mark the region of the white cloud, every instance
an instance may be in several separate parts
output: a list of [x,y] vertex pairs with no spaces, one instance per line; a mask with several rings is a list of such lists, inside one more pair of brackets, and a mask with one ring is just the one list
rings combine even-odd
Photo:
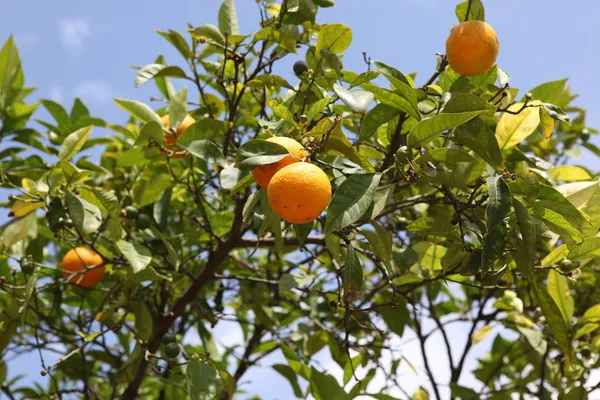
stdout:
[[87,102],[98,104],[106,104],[110,99],[112,90],[107,82],[99,80],[91,80],[87,81],[83,81],[75,88],[73,93],[75,97],[79,97],[83,100]]
[[87,19],[80,17],[74,18],[63,18],[58,23],[58,28],[61,40],[64,46],[69,50],[78,50],[82,48],[85,40],[89,37],[91,32],[89,23]]
[[58,103],[61,103],[64,99],[64,90],[62,86],[60,85],[54,85],[50,87],[48,95],[50,99]]

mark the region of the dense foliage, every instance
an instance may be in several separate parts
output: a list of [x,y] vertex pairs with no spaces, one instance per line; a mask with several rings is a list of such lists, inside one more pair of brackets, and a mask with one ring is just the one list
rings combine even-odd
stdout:
[[[541,398],[584,399],[598,387],[591,374],[600,364],[600,264],[600,196],[597,173],[572,162],[583,146],[600,157],[600,151],[588,139],[597,132],[585,124],[586,111],[577,107],[565,80],[548,82],[524,92],[510,86],[509,74],[496,65],[481,75],[465,77],[452,70],[442,54],[419,86],[415,74],[407,74],[365,55],[364,71],[345,70],[341,58],[353,39],[350,28],[341,24],[318,24],[318,8],[334,6],[334,0],[256,0],[263,20],[255,32],[239,32],[234,3],[225,0],[218,15],[218,25],[189,26],[188,32],[157,32],[179,51],[185,62],[169,65],[161,55],[152,64],[136,68],[135,86],[155,83],[160,104],[115,98],[116,105],[131,115],[122,126],[92,116],[80,99],[67,109],[51,100],[27,101],[34,90],[24,85],[24,71],[14,39],[8,38],[0,52],[0,184],[14,194],[3,204],[11,218],[3,227],[0,248],[0,380],[6,398],[114,398],[175,399],[250,398],[261,382],[244,382],[244,374],[258,364],[276,370],[298,398],[349,399],[361,395],[376,399],[488,399]],[[304,144],[310,160],[328,174],[334,194],[326,211],[314,222],[294,226],[273,213],[265,191],[259,188],[250,172],[258,166],[279,161],[288,154],[284,147],[264,140],[272,136],[288,136]],[[87,289],[69,283],[60,263],[67,252],[81,245],[100,254],[106,273],[99,283]],[[40,351],[40,362],[30,373],[46,375],[46,387],[23,377],[6,378],[17,355]],[[212,329],[222,321],[236,322],[243,333],[243,345],[219,348]],[[486,18],[480,0],[458,4],[458,20]],[[404,357],[397,338],[412,335],[424,362]],[[314,359],[326,352],[345,373],[337,380]],[[492,333],[489,351],[466,370],[474,346]],[[286,78],[273,74],[273,66],[284,57],[299,61]],[[194,122],[175,140],[165,143],[165,136],[189,114]],[[436,376],[434,365],[449,365],[448,380]],[[40,106],[54,118],[45,122],[33,117]],[[85,150],[97,150],[99,163],[81,155]],[[89,137],[98,128],[112,132],[108,137]],[[460,336],[448,334],[455,323],[464,327]],[[443,347],[425,346],[434,337],[442,338]],[[263,364],[273,355],[280,355],[275,365]],[[189,341],[191,332],[196,330],[201,341]],[[422,388],[414,387],[415,375],[422,379]],[[399,374],[406,365],[415,371]]]

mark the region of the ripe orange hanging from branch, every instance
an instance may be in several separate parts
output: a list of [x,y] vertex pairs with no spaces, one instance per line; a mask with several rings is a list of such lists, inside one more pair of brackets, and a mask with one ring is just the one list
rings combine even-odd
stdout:
[[308,154],[305,148],[300,143],[293,139],[286,137],[272,137],[267,139],[267,141],[278,144],[286,148],[290,154],[290,155],[277,162],[270,164],[266,164],[252,170],[252,175],[256,181],[263,190],[267,190],[268,187],[271,180],[276,173],[283,168],[288,165],[299,162],[305,158]]
[[[176,151],[175,143],[180,135],[193,124],[196,122],[195,119],[188,115],[186,115],[184,119],[175,129],[175,133],[169,132],[165,132],[165,146],[170,152],[169,154],[170,158],[182,158],[187,157],[189,153],[182,151]],[[168,113],[161,118],[163,123],[164,128],[169,128],[170,122]],[[161,150],[162,155],[167,155],[167,152]]]
[[[102,257],[94,251],[87,247],[81,246],[72,249],[66,253],[62,261],[61,266],[63,270],[63,276],[68,279],[68,283],[87,288],[92,287],[102,280],[105,274],[105,266],[95,267],[103,263]],[[91,268],[86,272],[80,272],[85,270]]]
[[482,21],[474,21],[465,21],[452,29],[451,33],[446,42],[446,54],[449,64],[453,70],[464,76],[473,76],[481,74],[489,70],[495,64],[499,51],[499,41],[493,28],[488,24]]
[[301,162],[291,164],[284,167],[273,176],[267,190],[268,200],[273,212],[286,221],[295,224],[304,224],[315,220],[327,207],[331,199],[332,191],[329,179],[323,170],[313,164]]

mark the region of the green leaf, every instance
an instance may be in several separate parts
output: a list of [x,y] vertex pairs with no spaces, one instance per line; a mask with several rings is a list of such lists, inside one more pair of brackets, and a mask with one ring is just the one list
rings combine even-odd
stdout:
[[[396,69],[382,62],[378,61],[372,61],[372,63],[377,69],[379,71],[385,75],[388,79],[394,88],[397,89],[394,82],[400,81],[405,84],[411,86],[411,81],[410,83],[408,79],[403,73]],[[396,79],[390,80],[389,76]]]
[[126,111],[135,118],[141,121],[141,122],[154,121],[158,123],[162,126],[162,120],[150,107],[143,103],[137,101],[118,98],[114,100],[117,105],[122,109]]
[[207,24],[197,27],[191,31],[192,36],[197,39],[207,39],[212,41],[220,45],[225,45],[226,41],[223,35],[215,25]]
[[293,225],[294,231],[298,240],[299,245],[302,246],[312,230],[313,230],[314,222],[315,221],[304,224],[295,224]]
[[169,77],[186,78],[186,74],[180,67],[174,66],[169,66],[161,64],[150,64],[141,68],[138,72],[135,81],[134,86],[139,87],[145,83],[155,78],[160,77]]
[[585,312],[583,316],[582,321],[593,322],[600,322],[600,304],[596,304],[595,306],[591,307],[587,310]]
[[154,320],[149,308],[145,303],[139,301],[133,302],[133,311],[135,318],[135,323],[136,331],[139,335],[138,337],[144,341],[148,341],[153,337],[154,333]]
[[561,108],[555,105],[547,103],[545,103],[543,108],[546,113],[552,118],[559,121],[566,123],[570,125],[570,119],[569,115],[564,112]]
[[475,160],[469,153],[463,150],[454,148],[438,148],[429,150],[424,154],[416,159],[415,162],[422,165],[428,162],[441,162],[446,163],[469,162],[474,162]]
[[536,235],[535,222],[525,206],[515,198],[513,198],[513,204],[516,214],[519,228],[527,255],[531,267],[535,266],[536,254]]
[[571,295],[567,278],[559,273],[555,270],[551,269],[548,275],[548,292],[560,310],[568,326],[574,313],[574,301]]
[[374,99],[373,93],[358,90],[352,91],[346,89],[334,82],[333,89],[335,92],[349,109],[353,112],[358,113],[365,113]]
[[352,31],[348,26],[341,24],[326,24],[318,35],[316,46],[316,54],[321,54],[321,50],[325,49],[335,53],[340,53],[346,50],[350,45],[352,41]]
[[440,245],[425,241],[421,241],[412,246],[412,250],[417,253],[418,257],[418,264],[422,267],[433,271],[437,271],[442,270],[442,265],[441,261],[447,253],[448,249]]
[[25,216],[14,220],[4,231],[2,235],[2,242],[6,247],[10,247],[17,243],[18,243],[25,239],[29,234],[37,232],[37,218],[35,213],[30,213]]
[[463,191],[467,192],[470,190],[467,184],[463,175],[455,172],[442,169],[436,170],[428,170],[424,172],[420,181],[432,184],[445,185],[449,186],[453,188],[457,188]]
[[546,353],[547,347],[547,343],[542,332],[527,328],[523,327],[516,327],[526,339],[535,351],[542,355]]
[[290,366],[283,364],[275,364],[271,367],[288,380],[292,387],[294,394],[297,398],[303,398],[304,396],[302,390],[299,385],[296,373]]
[[28,307],[32,297],[34,294],[36,288],[36,284],[41,272],[41,268],[37,265],[29,278],[27,282],[23,296],[23,302],[21,306],[18,311],[19,314],[21,314],[21,330],[25,322]]
[[172,44],[180,53],[186,60],[192,56],[192,52],[187,42],[179,32],[172,30],[168,30],[168,32],[164,32],[156,30],[156,32]]
[[541,262],[541,266],[548,266],[552,265],[557,264],[569,255],[569,249],[566,243],[552,250]]
[[600,324],[594,323],[587,323],[578,329],[573,338],[575,340],[577,340],[584,336],[592,333],[598,329],[599,327],[600,329]]
[[327,209],[326,228],[327,233],[338,231],[359,220],[371,204],[381,178],[380,173],[373,173],[369,174],[362,174],[350,175],[337,189]]
[[152,138],[155,143],[159,145],[164,143],[164,139],[163,126],[155,121],[151,120],[144,124],[141,129],[139,135],[135,141],[134,146],[147,146]]
[[115,243],[117,247],[121,253],[127,260],[131,266],[134,273],[137,273],[143,270],[151,263],[152,259],[152,255],[150,251],[145,247],[137,243],[131,243],[124,240],[120,240]]
[[577,244],[571,247],[568,251],[568,256],[570,260],[577,260],[600,256],[600,237],[591,237],[585,239],[581,244]]
[[[138,370],[143,354],[142,346],[139,341],[135,341],[135,346],[133,351],[129,354],[127,359],[123,365],[117,370],[115,378],[115,382],[120,383],[127,383],[133,380]],[[78,348],[74,351],[78,351],[81,349]]]
[[195,358],[191,358],[187,366],[186,375],[188,394],[191,400],[212,400],[218,397],[219,391],[221,385],[220,380],[217,376],[217,371],[214,367]]
[[235,7],[233,0],[224,0],[219,10],[218,23],[219,21],[219,28],[222,34],[228,36],[235,35],[239,35],[239,29],[237,13]]
[[492,129],[479,118],[476,118],[456,128],[452,137],[452,140],[469,148],[489,164],[496,168],[501,168],[503,164],[502,154],[499,147],[496,137]]
[[196,122],[191,125],[181,134],[177,140],[177,144],[185,144],[195,140],[220,139],[228,130],[230,126],[228,122],[207,118],[196,121]]
[[[254,176],[250,174],[244,175],[244,173],[237,169],[234,169],[241,172],[238,176],[239,181],[230,189],[230,195],[234,195],[246,189],[255,182]],[[230,168],[224,168],[221,174],[221,178],[223,177],[223,173]],[[239,179],[239,176],[243,176],[243,178]],[[222,187],[227,190],[225,186]]]
[[516,114],[504,113],[500,119],[496,128],[496,137],[500,147],[503,150],[514,146],[522,142],[536,130],[540,123],[539,110],[535,107],[529,107],[521,110],[523,103],[517,103],[510,106],[508,110],[520,113]]
[[399,93],[390,90],[384,89],[372,83],[366,83],[361,85],[362,88],[374,94],[376,99],[381,103],[405,112],[417,120],[422,120],[416,102],[416,95],[413,99],[414,94],[411,89],[412,96],[409,98],[405,97]]
[[411,400],[429,400],[430,398],[428,393],[425,389],[421,388],[419,388],[413,395],[411,398]]
[[248,86],[255,87],[271,86],[280,87],[284,87],[289,89],[293,89],[286,79],[280,76],[276,75],[269,74],[265,74],[257,77],[247,83]]
[[254,139],[243,144],[238,150],[236,154],[236,166],[242,170],[250,170],[258,167],[262,165],[274,163],[290,155],[287,149],[279,144],[260,139]]
[[469,9],[469,3],[471,3],[469,13],[468,20],[474,20],[485,21],[485,12],[483,4],[481,0],[468,0],[463,2],[462,2],[457,5],[455,13],[458,19],[459,23],[464,22],[466,18],[467,9]]
[[178,127],[182,122],[187,114],[187,88],[184,87],[183,89],[173,95],[170,100],[169,105],[169,127],[174,128]]
[[310,376],[310,389],[311,393],[315,398],[317,400],[350,400],[351,398],[338,383],[334,377],[325,373],[318,371],[312,366]]
[[558,102],[562,96],[567,79],[547,82],[536,87],[531,90],[530,91],[534,99],[542,102],[554,104]]
[[58,154],[59,160],[69,160],[83,147],[89,136],[92,130],[93,126],[87,126],[76,131],[67,136],[64,141]]
[[283,48],[287,51],[293,54],[297,54],[296,44],[296,40],[291,36],[283,31],[274,29],[273,27],[265,27],[255,34],[254,40],[257,41],[261,40],[266,41],[272,41],[277,43]]
[[362,266],[354,248],[355,247],[349,246],[348,248],[347,255],[346,264],[344,268],[343,275],[343,285],[345,293],[354,292],[360,292],[362,288],[363,284],[363,275]]
[[210,353],[210,359],[219,362],[223,359],[222,358],[217,347],[212,335],[202,322],[201,322],[196,325],[198,333],[201,339],[203,347],[205,352]]
[[378,77],[381,73],[378,71],[369,71],[362,73],[358,75],[355,74],[350,71],[345,70],[343,71],[344,77],[344,81],[350,84],[350,88],[362,85],[363,83],[367,83]]
[[322,57],[324,58],[327,64],[328,65],[333,69],[338,77],[341,77],[341,73],[342,65],[340,58],[334,53],[328,50],[322,48],[321,53]]
[[486,209],[486,224],[488,231],[492,230],[502,222],[510,210],[512,197],[509,187],[501,176],[487,178],[489,199],[487,208]]
[[393,119],[393,118],[399,114],[399,110],[397,108],[384,104],[377,104],[373,109],[369,111],[363,119],[360,128],[360,133],[361,137],[367,138],[371,136],[376,132],[379,127]]
[[547,171],[548,175],[553,179],[559,181],[585,181],[593,179],[588,172],[584,168],[575,166],[557,166]]
[[0,52],[0,92],[7,94],[20,69],[21,64],[18,49],[15,43],[13,35],[11,34],[4,44]]
[[411,129],[407,137],[407,143],[409,147],[417,148],[425,145],[439,137],[443,131],[455,128],[471,120],[481,114],[488,110],[479,110],[477,111],[472,111],[456,113],[441,113],[427,119],[421,121]]
[[187,144],[184,148],[189,152],[195,156],[200,158],[210,163],[215,163],[224,168],[226,164],[224,155],[214,142],[207,140],[196,140],[198,141],[193,141]]
[[484,241],[481,256],[481,272],[483,276],[489,271],[494,264],[494,262],[502,257],[505,247],[505,239],[507,234],[507,230],[503,223],[502,223],[487,231]]
[[378,223],[374,221],[371,221],[371,225],[376,229],[373,231],[361,229],[360,231],[367,239],[375,251],[377,255],[386,265],[390,266],[392,255],[393,240],[390,232]]
[[307,285],[314,277],[310,275],[288,274],[283,274],[279,280],[278,285],[280,292],[288,291],[294,288],[301,287]]
[[452,397],[454,398],[467,399],[477,399],[479,396],[477,392],[470,388],[456,384],[456,383],[451,382],[450,384]]
[[328,105],[334,101],[334,98],[328,97],[318,101],[313,104],[312,105],[307,114],[308,120],[309,122],[312,121],[319,119],[323,113],[323,112]]
[[368,172],[375,172],[375,169],[368,159],[352,145],[342,130],[343,121],[333,117],[321,119],[309,133],[310,136],[314,137],[317,143],[325,143],[324,148],[326,154],[345,157],[357,164]]
[[59,104],[53,101],[49,100],[40,100],[40,102],[48,111],[53,117],[56,121],[60,129],[64,131],[69,131],[71,128],[71,120],[66,110]]
[[569,362],[572,360],[572,352],[568,335],[568,330],[560,309],[552,298],[544,288],[534,280],[530,282],[534,293],[545,317],[547,325],[555,340],[558,346]]
[[70,216],[71,216],[74,225],[78,232],[83,232],[83,229],[85,217],[85,211],[81,200],[70,192],[67,192],[65,197],[68,210]]
[[540,207],[534,207],[529,211],[535,216],[545,221],[549,228],[561,236],[564,240],[571,240],[578,244],[583,242],[583,235],[561,215],[556,212],[546,208]]
[[564,394],[561,400],[588,400],[589,396],[586,387],[582,385],[580,386],[571,388],[568,393]]
[[[0,361],[0,386],[2,386],[6,380],[8,371],[7,370],[7,366],[5,362],[4,361]],[[2,329],[2,323],[0,323],[0,332]]]

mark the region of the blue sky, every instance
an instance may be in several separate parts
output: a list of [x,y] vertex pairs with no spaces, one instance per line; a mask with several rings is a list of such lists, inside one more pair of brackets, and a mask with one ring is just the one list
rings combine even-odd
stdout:
[[[4,2],[0,22],[0,41],[4,41],[11,33],[15,35],[21,53],[27,84],[40,88],[31,98],[52,98],[70,107],[75,96],[81,96],[94,115],[113,123],[123,123],[128,116],[111,101],[116,97],[147,101],[158,93],[152,84],[134,89],[135,70],[126,66],[151,64],[158,54],[164,54],[171,64],[181,63],[181,56],[153,29],[185,31],[187,21],[195,26],[207,23],[215,23],[220,0],[124,1],[74,1],[10,0]],[[596,79],[600,56],[597,50],[600,27],[596,18],[600,13],[600,1],[577,1],[567,5],[564,0],[485,0],[487,21],[495,28],[500,40],[499,65],[512,76],[511,86],[520,88],[522,93],[543,82],[567,77],[574,93],[581,94],[574,104],[589,110],[588,125],[600,128],[600,114],[594,112],[599,107],[600,80]],[[320,11],[319,22],[339,22],[347,24],[353,31],[354,40],[344,59],[345,68],[363,71],[362,51],[367,51],[372,58],[394,66],[407,74],[418,70],[417,83],[423,83],[435,69],[435,53],[444,51],[445,41],[451,27],[456,21],[453,10],[458,0],[338,0],[335,8]],[[291,393],[287,383],[266,369],[257,369],[244,380],[252,379],[254,383],[248,386],[251,392],[261,394],[264,399],[287,399]],[[256,30],[259,16],[254,0],[236,0],[242,34]],[[31,371],[31,363],[37,363],[37,357],[29,357],[11,365],[11,373]],[[222,325],[218,334],[227,342],[239,339],[239,329]],[[292,55],[274,71],[289,78],[292,63],[298,59]],[[407,380],[411,381],[409,387],[415,387],[419,381],[407,371]],[[480,353],[490,344],[486,339],[474,349]],[[408,346],[415,365],[420,366],[419,356]],[[596,171],[588,154],[584,153],[583,162]],[[453,336],[464,337],[459,326]],[[439,341],[433,340],[431,349],[435,351]],[[336,371],[323,357],[324,365]],[[45,118],[41,111],[36,117]]]

